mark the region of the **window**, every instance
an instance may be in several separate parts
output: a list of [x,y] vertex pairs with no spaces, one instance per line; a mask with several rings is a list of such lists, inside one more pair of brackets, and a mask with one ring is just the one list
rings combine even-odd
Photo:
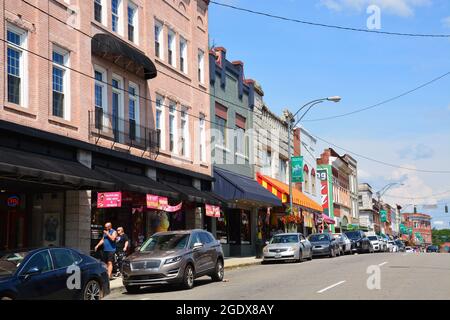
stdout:
[[205,139],[206,141],[205,130],[205,115],[201,114],[199,118],[199,122],[200,138],[200,145],[199,149],[200,155],[200,161],[202,162],[206,162],[206,144]]
[[130,82],[129,87],[129,127],[130,125],[129,131],[130,139],[135,141],[136,137],[139,137],[140,131],[138,130],[139,126],[139,93],[138,86]]
[[137,29],[138,25],[138,7],[130,1],[128,4],[128,39],[129,41],[137,43],[137,37],[138,33]]
[[75,261],[74,257],[69,250],[65,249],[52,249],[52,254],[54,261],[55,269],[67,268],[68,267],[74,264],[75,264],[76,259]]
[[180,41],[180,69],[183,73],[187,74],[188,73],[187,66],[187,41],[183,38],[181,38]]
[[236,132],[235,151],[236,154],[248,156],[244,153],[246,152],[245,143],[245,129],[244,129],[240,127],[236,126],[235,132]]
[[210,235],[204,232],[200,232],[199,234],[201,242],[204,244],[209,244],[213,243],[214,239],[209,236]]
[[111,0],[111,4],[112,22],[112,31],[115,32],[120,33],[120,12],[121,0]]
[[309,171],[306,165],[305,165],[303,170],[304,182],[304,190],[306,193],[310,193],[311,191],[310,192],[309,175]]
[[313,171],[313,173],[311,177],[311,184],[312,190],[312,194],[314,195],[318,194],[316,192],[316,178],[315,171]]
[[185,107],[181,113],[181,134],[180,138],[181,148],[181,156],[189,156],[188,152],[189,134],[188,122],[188,118]]
[[52,75],[52,112],[53,116],[60,117],[69,120],[68,99],[68,75],[69,71],[67,69],[69,53],[63,49],[54,46],[52,57],[53,64]]
[[155,21],[155,53],[156,57],[163,59],[163,50],[162,46],[163,36],[163,28],[161,23],[157,21]]
[[279,169],[280,181],[285,183],[286,181],[287,165],[287,161],[285,159],[279,158]]
[[215,138],[216,140],[216,144],[222,146],[222,147],[226,147],[227,143],[226,130],[227,122],[224,118],[217,116],[216,117],[216,122],[215,120],[217,127],[217,134]]
[[8,26],[7,30],[7,94],[8,102],[24,106],[26,105],[24,88],[25,86],[24,79],[26,67],[25,60],[25,51],[22,49],[26,49],[26,33],[27,32],[13,26]]
[[241,240],[240,244],[251,244],[251,216],[249,212],[242,212],[241,215],[241,224],[240,228],[241,234]]
[[157,130],[159,130],[160,134],[158,135],[159,139],[159,144],[160,148],[164,149],[164,136],[165,138],[164,131],[164,127],[163,98],[157,95],[156,102],[156,103],[155,126]]
[[115,140],[115,141],[119,141],[120,136],[120,132],[119,121],[121,112],[123,107],[122,96],[122,82],[121,80],[117,78],[113,78],[112,81],[112,127]]
[[169,104],[169,151],[173,153],[176,149],[175,148],[175,144],[176,124],[176,107],[175,103],[171,102]]
[[52,261],[49,253],[48,250],[44,250],[37,253],[29,260],[23,270],[26,273],[30,271],[31,269],[36,268],[42,273],[50,271],[53,269],[52,265]]
[[174,67],[176,67],[176,63],[175,44],[175,33],[171,30],[169,30],[168,35],[168,63]]
[[204,52],[201,50],[199,50],[198,53],[198,81],[202,84],[204,84]]
[[270,176],[272,176],[272,155],[271,150],[265,150],[263,153],[263,166],[262,170],[263,174]]
[[104,114],[107,110],[107,85],[106,70],[96,67],[94,72],[95,74],[95,88],[94,92],[95,96],[94,98],[95,102],[95,128],[100,130],[103,128],[104,120]]
[[94,17],[97,22],[102,23],[102,18],[103,20],[102,13],[102,0],[94,0]]

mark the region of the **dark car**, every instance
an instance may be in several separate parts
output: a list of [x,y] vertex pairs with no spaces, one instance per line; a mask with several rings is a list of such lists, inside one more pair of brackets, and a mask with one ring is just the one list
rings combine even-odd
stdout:
[[215,239],[211,233],[203,230],[189,230],[185,231],[176,231],[156,233],[150,238],[134,253],[125,259],[122,266],[123,283],[127,291],[131,293],[138,293],[141,287],[156,284],[180,284],[186,289],[193,288],[195,278],[207,275],[211,277],[214,281],[222,281],[224,276],[224,258],[222,248],[220,242]]
[[399,250],[397,251],[401,252],[405,252],[406,250],[406,249],[405,245],[403,241],[397,239],[396,241],[395,239],[395,243],[397,244]]
[[431,245],[427,247],[426,252],[429,253],[438,253],[439,251],[439,250],[438,246],[434,245]]
[[369,238],[368,238],[362,230],[356,230],[354,231],[348,231],[344,232],[349,239],[351,240],[352,244],[352,252],[363,253],[373,253],[374,249]]
[[308,237],[309,242],[311,243],[313,256],[324,256],[334,257],[339,254],[340,250],[339,244],[333,236],[333,235],[326,233],[316,233],[318,234],[313,234]]
[[35,299],[44,300],[48,299],[63,300],[75,299],[88,300],[99,300],[110,293],[110,285],[105,264],[91,257],[72,249],[54,247],[29,250],[22,250],[4,253],[0,259],[0,300],[22,300]]

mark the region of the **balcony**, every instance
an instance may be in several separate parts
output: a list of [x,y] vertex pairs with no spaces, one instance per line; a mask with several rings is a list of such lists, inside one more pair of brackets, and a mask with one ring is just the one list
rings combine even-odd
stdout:
[[95,107],[95,111],[89,111],[89,137],[95,139],[96,145],[100,139],[103,139],[145,151],[149,151],[151,155],[158,155],[160,146],[160,130],[153,129],[137,124],[135,120],[128,120],[121,118],[114,114],[105,113],[102,108]]

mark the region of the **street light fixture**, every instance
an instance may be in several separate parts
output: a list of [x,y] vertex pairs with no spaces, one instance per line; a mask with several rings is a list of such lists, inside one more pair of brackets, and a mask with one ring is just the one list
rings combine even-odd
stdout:
[[[324,102],[325,101],[329,101],[337,103],[341,101],[341,96],[330,96],[330,97],[313,100],[305,104],[297,110],[295,114],[289,117],[288,122],[288,139],[289,147],[288,145],[289,163],[289,187],[290,209],[290,214],[293,214],[293,206],[292,185],[292,158],[291,149],[292,145],[291,138],[291,134],[292,130],[296,127],[305,116],[314,106]],[[307,109],[296,121],[296,116],[305,108]],[[304,226],[304,234],[305,232],[305,224]]]
[[390,183],[385,186],[380,190],[377,192],[376,193],[378,198],[378,202],[379,202],[381,201],[381,197],[392,187],[396,185],[405,186],[403,185],[405,184],[396,182],[394,183]]

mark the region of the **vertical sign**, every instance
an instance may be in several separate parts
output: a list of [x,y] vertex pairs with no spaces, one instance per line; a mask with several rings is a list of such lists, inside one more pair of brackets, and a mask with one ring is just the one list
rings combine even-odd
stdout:
[[[319,165],[317,168],[317,173],[321,182],[321,193],[322,201],[323,213],[332,219],[334,219],[334,210],[332,188],[332,174],[330,165]],[[334,225],[331,225],[331,232],[334,232]]]
[[381,222],[387,222],[387,211],[385,210],[380,210],[380,214]]
[[293,157],[291,158],[292,162],[292,182],[294,183],[301,182],[305,181],[303,179],[303,157],[301,156],[297,157]]
[[213,217],[220,218],[220,207],[207,204],[205,204],[206,213],[206,217],[207,216]]

